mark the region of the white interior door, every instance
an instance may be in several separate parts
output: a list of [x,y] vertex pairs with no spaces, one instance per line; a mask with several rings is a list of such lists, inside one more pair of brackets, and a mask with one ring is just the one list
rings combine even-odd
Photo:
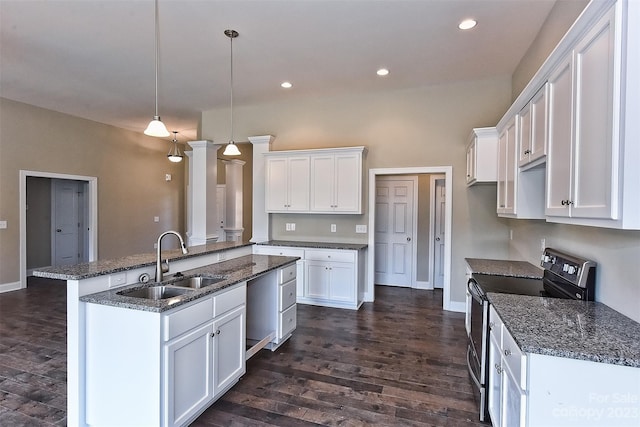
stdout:
[[79,186],[77,181],[53,179],[52,184],[52,266],[72,265],[77,264],[79,259],[79,230],[80,222],[78,206],[78,202]]
[[435,192],[434,190],[435,204],[434,237],[433,247],[434,255],[434,264],[433,268],[434,280],[434,288],[443,288],[444,282],[444,262],[445,240],[446,197],[445,188],[445,178],[435,180]]
[[376,182],[375,244],[375,284],[409,287],[413,286],[415,243],[415,210],[415,191],[417,187],[417,177],[391,177],[377,177]]

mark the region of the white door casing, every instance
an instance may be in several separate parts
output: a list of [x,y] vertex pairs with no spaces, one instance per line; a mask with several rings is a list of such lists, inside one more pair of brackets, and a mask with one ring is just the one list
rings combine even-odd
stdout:
[[26,257],[26,199],[27,177],[39,177],[57,179],[63,179],[83,181],[87,182],[88,186],[86,197],[88,201],[87,206],[88,211],[85,216],[87,219],[85,224],[88,231],[88,257],[87,261],[95,261],[98,257],[97,213],[98,208],[97,204],[98,196],[97,177],[93,177],[36,171],[19,170],[19,222],[20,244],[20,281],[19,286],[15,289],[26,288],[27,282]]
[[[445,186],[445,197],[446,201],[445,212],[445,234],[444,267],[443,300],[443,309],[452,311],[465,312],[465,303],[451,300],[450,284],[451,280],[451,239],[452,217],[452,181],[453,166],[410,167],[404,168],[369,168],[369,180],[368,209],[369,215],[368,224],[369,230],[375,230],[375,200],[376,178],[380,176],[391,175],[439,174],[445,174],[445,182],[450,184]],[[375,256],[375,233],[370,232],[368,241],[366,286],[363,298],[365,302],[373,302],[375,298],[374,274]]]
[[433,256],[429,258],[433,261],[430,266],[430,282],[434,288],[443,288],[444,280],[444,263],[445,241],[446,196],[445,190],[446,186],[444,175],[432,175],[430,184],[432,199],[432,237],[430,252]]
[[376,197],[375,248],[376,253],[375,264],[375,284],[411,287],[415,282],[415,238],[416,202],[417,176],[386,176],[377,178],[376,183]]

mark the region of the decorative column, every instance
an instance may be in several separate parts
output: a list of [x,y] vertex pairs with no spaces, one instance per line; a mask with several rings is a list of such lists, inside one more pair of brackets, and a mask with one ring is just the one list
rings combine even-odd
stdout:
[[264,242],[270,240],[270,228],[269,215],[266,211],[265,190],[265,180],[266,176],[265,167],[265,163],[263,154],[270,151],[271,144],[276,137],[269,135],[263,136],[253,136],[248,138],[253,145],[253,172],[252,176],[253,180],[252,215],[252,237],[250,241],[256,243]]
[[220,147],[209,140],[187,142],[193,149],[191,153],[187,154],[189,161],[189,172],[187,188],[187,236],[188,246],[202,245],[208,242],[215,242],[217,238],[218,225],[216,207],[217,163],[217,152]]
[[234,241],[238,242],[242,241],[242,235],[244,230],[243,225],[243,167],[246,162],[234,159],[232,160],[223,160],[225,167],[225,204],[226,220],[224,229],[226,237],[226,241]]

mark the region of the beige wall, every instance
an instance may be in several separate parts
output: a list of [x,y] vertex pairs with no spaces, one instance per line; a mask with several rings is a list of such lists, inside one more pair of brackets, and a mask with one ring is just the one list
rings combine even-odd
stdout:
[[[485,80],[389,92],[370,93],[301,100],[293,99],[277,103],[240,107],[235,107],[236,134],[245,136],[270,134],[276,136],[272,149],[281,150],[366,145],[368,149],[365,168],[397,168],[453,165],[453,196],[452,299],[460,302],[464,300],[464,258],[470,256],[507,256],[507,229],[504,221],[499,220],[495,214],[495,186],[469,189],[465,186],[465,149],[468,136],[472,127],[494,126],[510,104],[511,80],[508,76]],[[365,215],[271,215],[272,238],[330,240],[336,240],[336,234],[329,232],[331,223],[337,224],[341,241],[366,241],[366,235],[355,234],[355,224],[368,224],[367,201],[365,196]],[[216,141],[226,138],[228,110],[223,109],[204,112],[202,118],[202,137]],[[296,231],[287,233],[283,231],[285,222],[297,222]],[[365,178],[365,194],[368,190],[368,183]]]
[[[168,229],[183,231],[184,215],[184,164],[172,164],[166,158],[170,142],[94,122],[0,98],[0,219],[8,221],[8,228],[0,231],[0,285],[19,281],[19,170],[25,170],[98,177],[98,255],[102,260],[143,252],[153,252],[153,245],[159,234]],[[167,183],[164,176],[169,172],[174,179]],[[154,223],[153,216],[160,216],[160,222]]]
[[522,91],[556,46],[561,39],[589,2],[589,0],[557,0],[544,23],[540,31],[521,60],[514,73],[512,79],[512,98],[514,101]]
[[[524,259],[538,265],[541,252],[541,239],[545,239],[547,246],[574,253],[598,262],[598,269],[596,287],[596,300],[604,303],[639,322],[640,320],[640,264],[640,231],[625,231],[547,223],[542,221],[511,220],[508,225],[513,229],[514,239],[510,243],[510,257]],[[584,0],[561,0],[555,5],[543,27],[543,32],[536,38],[514,74],[514,84],[513,93],[517,95],[535,73],[588,2]]]

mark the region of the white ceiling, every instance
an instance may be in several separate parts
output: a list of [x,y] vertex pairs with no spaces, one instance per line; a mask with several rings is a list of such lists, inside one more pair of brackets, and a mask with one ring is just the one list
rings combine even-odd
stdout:
[[[229,39],[222,33],[229,28],[237,30],[241,35],[234,41],[234,106],[337,93],[401,89],[464,80],[473,80],[512,73],[544,22],[556,0],[159,0],[160,40],[159,111],[169,130],[179,130],[184,139],[195,138],[200,111],[229,106]],[[150,0],[0,0],[0,96],[131,130],[143,131],[154,112],[154,2]],[[474,17],[479,26],[464,33],[457,28],[459,20]],[[386,78],[377,77],[374,71],[383,66],[392,70]],[[295,86],[286,91],[278,85],[286,79]]]

